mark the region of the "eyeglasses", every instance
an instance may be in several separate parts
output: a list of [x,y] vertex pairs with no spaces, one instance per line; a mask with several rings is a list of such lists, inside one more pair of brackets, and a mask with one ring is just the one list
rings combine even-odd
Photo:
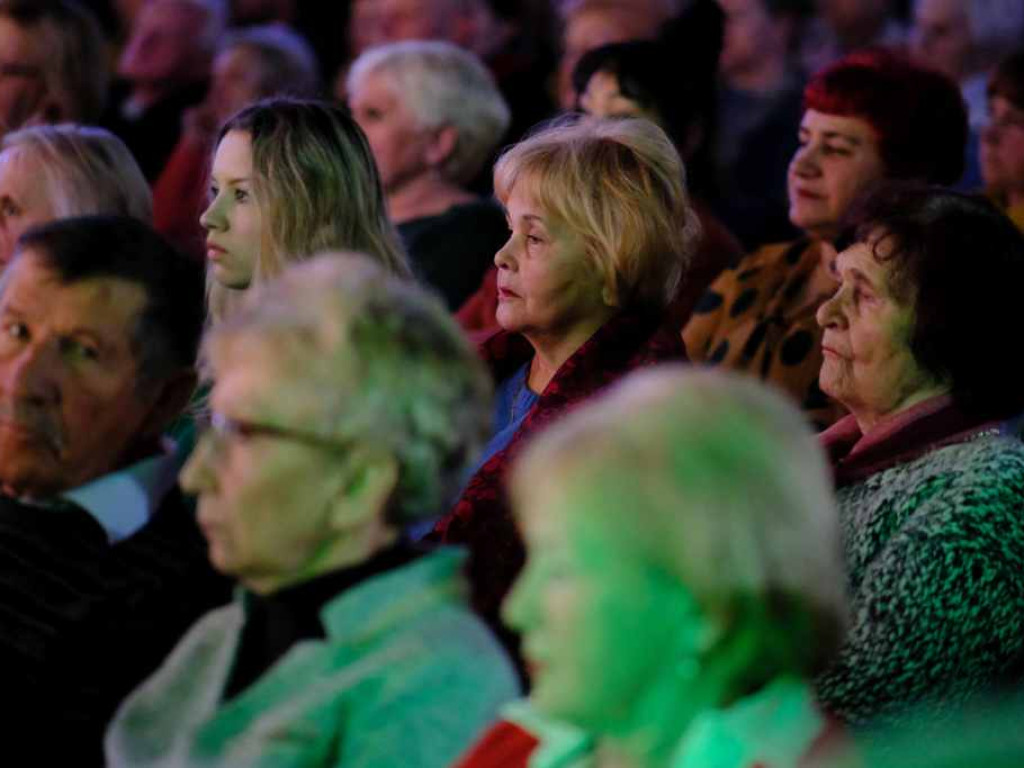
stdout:
[[234,442],[244,442],[257,437],[267,437],[292,441],[333,452],[341,452],[348,448],[348,444],[318,434],[277,426],[230,418],[217,411],[211,411],[204,424],[200,424],[200,434],[212,436],[218,448]]

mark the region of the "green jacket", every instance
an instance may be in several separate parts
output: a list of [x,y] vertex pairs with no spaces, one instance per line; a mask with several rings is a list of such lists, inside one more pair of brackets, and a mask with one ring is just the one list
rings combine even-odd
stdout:
[[192,628],[161,668],[123,703],[106,736],[106,754],[110,766],[287,766],[406,767],[448,766],[518,692],[512,664],[481,621],[468,611],[459,574],[463,559],[460,552],[442,550],[364,582],[332,599],[321,612],[327,639],[297,643],[265,675],[228,703],[220,699],[232,665],[244,620],[240,601],[207,615]]

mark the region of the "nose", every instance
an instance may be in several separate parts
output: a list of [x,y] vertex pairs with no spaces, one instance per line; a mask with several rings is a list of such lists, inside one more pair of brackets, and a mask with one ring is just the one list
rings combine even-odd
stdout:
[[539,588],[538,580],[535,576],[536,569],[532,568],[529,561],[520,573],[513,585],[511,590],[502,603],[501,612],[503,622],[510,627],[521,633],[533,626],[536,622]]
[[505,244],[495,255],[494,260],[495,266],[501,269],[514,269],[516,263],[513,251],[515,234],[511,234]]
[[217,194],[210,202],[208,206],[201,215],[199,221],[201,226],[208,231],[224,231],[226,228],[226,220],[220,208],[221,195]]
[[197,495],[214,487],[216,478],[214,456],[215,452],[214,437],[212,433],[208,432],[202,436],[180,473],[179,480],[183,490],[191,494]]
[[841,286],[834,294],[819,307],[816,313],[816,320],[819,326],[823,328],[835,328],[840,327],[846,322],[840,306],[841,298],[840,293],[845,289]]
[[0,362],[0,368],[3,372],[6,388],[12,397],[23,402],[33,402],[39,404],[59,402],[60,396],[60,362],[58,354],[51,344],[28,345],[20,350],[16,356],[8,358]]
[[809,178],[820,174],[820,168],[817,161],[818,157],[817,151],[812,142],[809,142],[798,147],[792,158],[789,169],[790,174],[800,176],[805,178]]

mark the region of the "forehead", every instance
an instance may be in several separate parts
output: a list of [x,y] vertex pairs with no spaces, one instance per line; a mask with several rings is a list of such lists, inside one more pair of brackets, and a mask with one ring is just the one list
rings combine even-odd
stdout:
[[249,134],[243,131],[232,130],[227,133],[220,142],[217,147],[213,163],[213,174],[218,175],[224,175],[231,174],[242,177],[250,176],[252,168],[252,146]]
[[392,101],[396,100],[394,92],[392,75],[385,68],[378,68],[367,71],[352,84],[351,94],[354,101],[370,99],[377,101]]
[[91,278],[66,284],[29,249],[19,255],[6,270],[0,283],[0,309],[6,312],[16,311],[28,319],[44,323],[61,332],[85,331],[99,335],[107,343],[126,347],[131,345],[136,324],[147,303],[145,291],[140,285],[120,278],[108,277]]
[[[893,268],[890,260],[885,258],[891,249],[891,245],[888,239],[884,240],[877,247],[878,237],[874,234],[865,241],[856,242],[838,254],[836,264],[840,272],[859,272],[871,281],[876,287],[883,288],[888,287],[888,277]],[[875,256],[876,252],[884,258],[880,260]]]
[[0,56],[6,63],[35,63],[29,61],[36,54],[38,46],[36,38],[30,31],[8,17],[0,15]]
[[[257,333],[241,332],[216,342],[210,350],[210,359],[215,381],[211,394],[211,404],[214,409],[237,418],[255,418],[260,417],[289,426],[315,425],[322,420],[323,412],[322,406],[323,395],[318,395],[312,381],[316,376],[308,375],[308,369],[299,363],[304,356],[293,349],[285,349],[286,340],[271,340]],[[302,368],[302,375],[296,375],[297,368]]]
[[259,63],[258,53],[246,45],[236,45],[223,51],[216,56],[213,66],[214,73],[220,75],[232,74],[233,75],[250,73]]
[[924,21],[935,23],[954,19],[958,19],[966,16],[966,8],[962,0],[917,0],[914,4],[914,16],[919,22]]
[[159,0],[145,4],[136,19],[136,31],[149,31],[163,33],[170,37],[179,37],[187,34],[191,35],[198,31],[205,19],[205,13],[193,4],[176,0]]
[[820,112],[813,109],[807,109],[804,114],[801,123],[801,128],[817,133],[834,133],[840,136],[855,139],[864,143],[877,143],[876,133],[871,125],[865,120],[858,117],[834,115]]
[[536,198],[535,191],[538,180],[535,173],[523,172],[518,175],[514,184],[508,193],[507,198],[503,203],[507,214],[512,218],[517,218],[525,216],[537,217],[543,219],[548,218]]

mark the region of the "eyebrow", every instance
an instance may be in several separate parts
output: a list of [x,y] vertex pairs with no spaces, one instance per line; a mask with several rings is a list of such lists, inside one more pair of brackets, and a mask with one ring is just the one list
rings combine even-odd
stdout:
[[860,138],[852,135],[836,131],[825,131],[822,136],[826,139],[842,139],[856,145],[860,145],[864,142]]
[[864,272],[854,266],[850,271],[850,272],[855,282],[865,284],[874,291],[877,291],[877,288],[871,279]]

